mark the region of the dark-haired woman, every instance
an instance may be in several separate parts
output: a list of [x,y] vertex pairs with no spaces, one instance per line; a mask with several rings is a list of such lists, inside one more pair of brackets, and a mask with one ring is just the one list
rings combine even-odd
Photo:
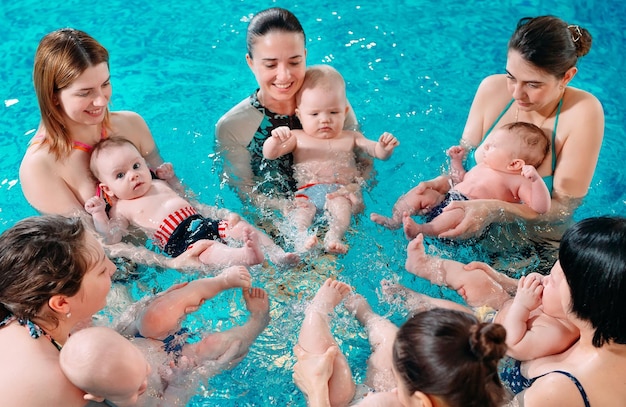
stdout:
[[[264,141],[271,135],[271,131],[280,126],[287,126],[293,129],[302,129],[301,125],[295,113],[296,106],[295,95],[302,85],[306,68],[305,33],[300,23],[293,13],[285,9],[275,7],[261,11],[252,18],[248,26],[246,39],[247,45],[246,61],[257,81],[259,88],[223,115],[216,125],[217,148],[224,160],[223,176],[245,202],[249,200],[255,205],[283,209],[287,198],[293,194],[296,185],[292,169],[293,161],[291,153],[276,160],[263,159],[262,149]],[[356,130],[358,126],[354,113],[350,108],[344,128]]]
[[[566,226],[574,210],[588,191],[595,169],[604,133],[604,112],[597,98],[588,92],[569,86],[578,70],[576,63],[591,49],[591,36],[585,28],[567,23],[553,15],[521,19],[508,43],[506,73],[489,76],[483,80],[477,91],[468,116],[461,142],[468,150],[467,166],[481,162],[484,143],[489,137],[494,127],[518,121],[530,122],[542,128],[552,141],[550,154],[538,169],[552,193],[551,211],[543,215],[532,214],[524,205],[489,200],[455,201],[447,207],[465,210],[465,217],[457,226],[440,236],[450,238],[478,236],[492,222],[507,223],[519,220],[534,221],[543,236],[554,227],[554,240],[560,238]],[[433,188],[444,192],[449,189],[448,176],[441,176],[433,180],[422,183],[424,188]]]

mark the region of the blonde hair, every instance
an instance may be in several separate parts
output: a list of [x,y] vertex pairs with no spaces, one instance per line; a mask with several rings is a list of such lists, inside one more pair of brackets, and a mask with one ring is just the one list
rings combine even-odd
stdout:
[[307,68],[303,83],[296,95],[296,102],[298,106],[300,104],[301,96],[304,91],[308,89],[319,88],[326,89],[330,91],[340,90],[345,98],[346,90],[345,82],[341,74],[334,68],[329,65],[314,65]]

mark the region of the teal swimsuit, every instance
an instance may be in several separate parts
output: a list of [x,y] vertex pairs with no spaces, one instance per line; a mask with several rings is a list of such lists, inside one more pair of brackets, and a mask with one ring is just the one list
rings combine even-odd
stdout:
[[[553,175],[556,165],[556,150],[555,146],[556,134],[559,116],[562,107],[563,99],[561,99],[557,107],[554,126],[551,139],[552,163],[552,175],[542,177],[552,195],[553,183]],[[505,107],[486,133],[479,145],[480,146],[496,126],[502,117],[509,109],[515,100],[513,98]],[[471,149],[468,153],[464,165],[465,169],[468,170],[474,167],[477,163],[475,157],[475,151],[477,147]]]

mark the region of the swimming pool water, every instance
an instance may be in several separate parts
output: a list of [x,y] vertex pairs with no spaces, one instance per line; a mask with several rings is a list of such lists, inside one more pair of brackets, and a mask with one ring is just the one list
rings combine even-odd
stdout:
[[[1,5],[0,22],[6,28],[0,48],[0,180],[0,232],[24,217],[36,214],[23,198],[18,180],[18,164],[37,125],[39,115],[31,79],[33,57],[39,39],[48,32],[67,25],[87,31],[110,50],[113,93],[112,108],[138,111],[147,121],[165,159],[174,163],[176,172],[203,202],[246,212],[234,194],[220,183],[213,150],[215,122],[225,111],[256,89],[254,78],[245,63],[245,31],[251,14],[275,5],[291,9],[300,19],[307,34],[308,64],[330,63],[341,71],[347,82],[348,95],[366,136],[374,139],[385,130],[397,136],[402,143],[388,162],[376,162],[377,179],[365,196],[366,211],[388,212],[398,196],[420,181],[437,175],[443,168],[445,149],[459,140],[475,89],[485,75],[504,71],[507,41],[519,17],[552,14],[588,29],[595,39],[590,53],[579,62],[579,72],[571,84],[594,93],[604,105],[607,127],[600,160],[588,195],[575,218],[609,214],[626,215],[626,179],[619,164],[626,155],[623,77],[626,11],[623,1],[546,2],[538,0],[429,2],[417,0],[386,2],[360,1],[183,1],[167,4],[133,0],[86,3],[74,0],[45,5],[35,0],[25,0]],[[369,299],[375,309],[400,324],[406,314],[401,305],[386,303],[380,294],[380,279],[394,279],[427,293],[455,298],[453,294],[413,278],[403,271],[406,242],[401,231],[388,231],[374,226],[366,216],[359,216],[347,236],[350,250],[347,255],[308,258],[298,270],[277,270],[267,267],[253,268],[254,283],[266,288],[271,296],[272,323],[251,348],[250,354],[238,367],[208,381],[189,406],[302,406],[305,400],[292,383],[291,368],[294,362],[291,353],[307,302],[328,274],[348,282]],[[333,329],[358,381],[363,379],[369,349],[364,330],[339,306]],[[186,323],[193,328],[225,329],[246,319],[238,292],[227,292],[209,302]],[[173,271],[142,268],[143,277],[132,286],[136,298],[185,278]],[[444,246],[442,254],[468,261],[485,255],[476,247],[461,247],[447,252]],[[522,254],[506,253],[514,258]]]

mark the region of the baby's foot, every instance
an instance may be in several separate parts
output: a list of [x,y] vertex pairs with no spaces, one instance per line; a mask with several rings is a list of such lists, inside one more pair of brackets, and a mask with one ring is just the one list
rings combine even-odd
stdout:
[[310,304],[307,308],[307,312],[316,311],[324,314],[328,314],[334,310],[334,309],[347,294],[351,292],[351,287],[347,284],[343,282],[328,278],[319,289]]
[[395,230],[399,228],[402,224],[402,222],[399,222],[394,219],[390,217],[384,216],[377,213],[371,213],[370,215],[370,219],[374,222],[378,224],[388,228],[392,230]]
[[223,270],[216,278],[222,279],[225,289],[239,287],[243,288],[250,287],[252,278],[247,267],[239,265],[240,266],[231,266]]
[[293,266],[297,264],[301,260],[299,254],[291,252],[286,252],[281,249],[279,250],[275,250],[269,253],[269,257],[271,262],[278,266]]
[[403,228],[407,239],[410,240],[414,239],[421,231],[420,225],[415,222],[411,217],[408,212],[404,212],[402,218]]
[[343,254],[347,253],[348,249],[348,247],[339,240],[334,239],[327,236],[324,241],[324,247],[326,252],[331,253],[339,254]]
[[418,271],[422,269],[427,266],[430,260],[430,256],[427,255],[425,249],[423,242],[423,236],[420,232],[413,240],[411,240],[407,246],[407,258],[405,262],[405,269],[412,274],[419,275]]
[[296,240],[295,247],[295,251],[298,253],[303,253],[307,252],[311,250],[317,246],[319,242],[319,240],[316,234],[308,234],[304,233],[304,234],[298,236]]
[[261,288],[255,287],[243,290],[243,297],[245,302],[246,308],[252,316],[267,316],[269,322],[269,300],[266,291]]
[[244,258],[244,265],[250,266],[262,263],[264,260],[264,255],[259,242],[257,233],[249,227],[245,227],[242,232],[243,234],[242,239],[244,243],[243,249],[245,253]]

